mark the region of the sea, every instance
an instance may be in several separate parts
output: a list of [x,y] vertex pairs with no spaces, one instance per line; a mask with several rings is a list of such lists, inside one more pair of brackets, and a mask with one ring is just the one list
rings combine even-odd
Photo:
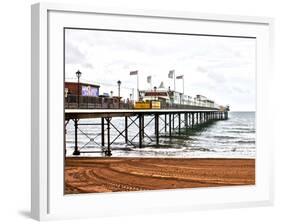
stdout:
[[[147,157],[160,158],[164,157],[183,158],[255,158],[256,154],[256,145],[255,112],[229,112],[229,119],[209,122],[205,124],[200,125],[193,129],[181,129],[180,134],[176,128],[171,138],[165,133],[164,126],[164,117],[161,116],[159,128],[160,132],[159,147],[155,143],[155,131],[153,117],[145,116],[145,124],[149,124],[145,128],[144,142],[142,148],[138,148],[138,127],[133,123],[128,130],[128,138],[135,146],[125,143],[124,137],[118,133],[117,129],[122,132],[124,129],[124,118],[113,118],[112,122],[110,139],[112,140],[117,139],[111,144],[112,157]],[[101,132],[100,119],[83,119],[78,122],[84,125],[79,125],[78,134],[78,146],[81,151],[81,156],[103,157],[105,155],[101,143]],[[66,127],[66,155],[71,157],[74,150],[74,123],[70,120]],[[175,127],[178,123],[176,118]],[[104,139],[107,140],[107,134]],[[107,146],[107,142],[105,142],[105,147]],[[133,121],[129,120],[129,124]],[[95,125],[87,125],[89,124],[97,124]],[[134,116],[132,120],[136,119]]]

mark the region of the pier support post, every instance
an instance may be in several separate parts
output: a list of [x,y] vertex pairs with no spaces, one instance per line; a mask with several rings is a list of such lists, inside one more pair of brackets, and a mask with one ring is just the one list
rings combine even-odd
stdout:
[[164,128],[166,134],[167,131],[167,114],[165,112],[164,119],[164,123],[165,121]]
[[142,139],[144,139],[145,134],[144,129],[145,125],[144,124],[144,115],[142,115],[142,117],[141,122],[142,120],[141,127],[142,132],[141,130],[142,135]]
[[185,132],[186,136],[188,132],[188,115],[189,114],[185,113]]
[[174,126],[175,121],[174,123],[175,118],[175,114],[173,112],[173,117],[172,115],[173,119],[172,121],[173,131],[175,128],[175,124]]
[[125,116],[125,142],[127,145],[128,141],[128,118],[129,117]]
[[193,129],[194,125],[194,112],[192,112],[191,116],[192,114],[192,118],[191,122],[192,122],[191,126]]
[[156,113],[155,116],[155,129],[156,143],[157,147],[159,144],[159,114]]
[[142,127],[143,122],[142,121],[143,117],[140,113],[139,116],[139,148],[142,148],[142,139],[143,137],[142,130],[143,132]]
[[74,150],[73,155],[80,155],[80,153],[78,149],[78,119],[75,118],[74,120],[75,134],[75,146]]
[[104,146],[105,145],[104,132],[104,117],[102,117],[101,120],[101,145]]
[[169,114],[169,137],[171,137],[171,135],[172,129],[171,131],[172,127],[172,124],[171,119],[172,121],[172,116],[170,112]]
[[110,141],[110,122],[111,118],[107,117],[109,118],[106,118],[107,122],[107,151],[105,153],[106,156],[110,156],[112,155],[110,147],[111,142]]
[[182,114],[178,113],[178,133],[180,136],[181,132],[181,115]]

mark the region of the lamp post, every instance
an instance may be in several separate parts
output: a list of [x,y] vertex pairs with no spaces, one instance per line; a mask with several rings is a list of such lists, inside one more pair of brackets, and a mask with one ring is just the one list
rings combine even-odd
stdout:
[[76,72],[77,79],[78,78],[77,93],[78,101],[77,99],[78,106],[78,110],[80,107],[80,98],[79,100],[80,96],[80,78],[82,74],[79,70]]
[[154,86],[154,94],[155,100],[157,100],[156,96],[156,92],[157,88],[158,87]]
[[120,89],[121,81],[119,80],[117,81],[118,87],[118,94],[119,106],[119,110],[120,108]]

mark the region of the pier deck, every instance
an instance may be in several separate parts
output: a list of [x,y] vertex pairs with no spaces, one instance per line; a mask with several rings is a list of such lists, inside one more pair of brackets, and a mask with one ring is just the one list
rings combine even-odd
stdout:
[[206,108],[202,109],[65,109],[65,119],[73,119],[75,118],[80,119],[108,117],[118,117],[131,116],[135,116],[141,114],[149,115],[150,114],[160,114],[181,113],[191,113],[200,112],[205,113],[210,112],[219,111],[218,109],[210,108]]

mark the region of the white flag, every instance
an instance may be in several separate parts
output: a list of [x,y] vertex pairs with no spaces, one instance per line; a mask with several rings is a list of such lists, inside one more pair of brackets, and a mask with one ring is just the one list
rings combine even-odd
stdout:
[[168,78],[171,78],[171,80],[174,76],[175,70],[170,70],[168,74]]
[[138,75],[138,71],[136,70],[137,71],[132,71],[131,70],[130,75]]
[[159,88],[165,88],[164,85],[163,81],[162,81],[159,86]]
[[151,79],[152,77],[151,76],[147,76],[147,83],[151,83]]

